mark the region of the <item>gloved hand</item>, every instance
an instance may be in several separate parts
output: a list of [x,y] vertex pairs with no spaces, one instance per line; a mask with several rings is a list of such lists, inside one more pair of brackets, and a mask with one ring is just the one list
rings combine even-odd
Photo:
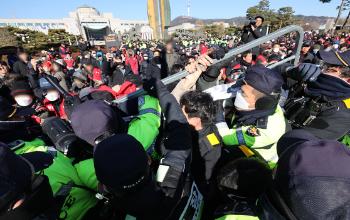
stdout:
[[298,66],[298,71],[300,75],[300,77],[299,79],[306,82],[311,82],[316,81],[318,76],[321,74],[321,70],[317,65],[309,63],[303,63]]
[[227,60],[220,61],[217,63],[212,65],[208,68],[206,72],[204,72],[202,76],[205,81],[210,82],[216,81],[220,73],[221,68],[227,67],[230,63],[231,63],[232,59],[225,59]]
[[154,97],[157,98],[158,98],[157,93],[157,89],[156,85],[157,83],[157,79],[155,78],[149,78],[151,79],[147,79],[143,80],[143,88],[149,95]]

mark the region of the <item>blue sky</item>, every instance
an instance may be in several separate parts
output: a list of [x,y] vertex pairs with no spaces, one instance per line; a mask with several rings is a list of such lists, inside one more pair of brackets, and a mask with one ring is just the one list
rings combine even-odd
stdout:
[[[69,11],[73,11],[76,7],[85,4],[93,6],[102,12],[112,12],[115,17],[126,19],[147,19],[147,0],[61,0],[57,1],[39,0],[7,0],[1,2],[1,11],[0,18],[60,18],[67,17]],[[258,0],[191,0],[191,16],[199,18],[229,18],[237,16],[244,16],[247,8],[257,4]],[[292,6],[296,12],[296,14],[313,15],[336,16],[336,8],[341,0],[334,0],[330,3],[324,4],[320,3],[319,0],[270,0],[272,8],[277,8],[285,6]],[[186,14],[186,10],[187,0],[170,0],[172,13],[172,18]]]

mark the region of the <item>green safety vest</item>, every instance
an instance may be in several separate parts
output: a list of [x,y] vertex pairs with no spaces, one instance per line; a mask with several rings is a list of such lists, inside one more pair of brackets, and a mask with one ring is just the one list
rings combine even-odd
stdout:
[[145,150],[148,150],[152,145],[159,133],[160,122],[161,124],[160,118],[161,110],[158,99],[155,98],[148,95],[139,97],[139,115],[132,120],[129,124],[128,131],[127,133],[132,136],[136,139],[141,143]]
[[266,128],[260,128],[253,125],[247,126],[228,128],[227,123],[221,123],[217,125],[219,133],[222,137],[224,144],[228,146],[239,146],[243,145],[256,150],[266,161],[275,163],[278,159],[276,147],[276,143],[280,138],[286,131],[286,122],[284,114],[282,108],[279,106],[276,107],[275,113],[267,117],[267,124]]
[[[51,166],[44,170],[44,174],[48,176],[54,195],[58,196],[64,194],[68,195],[67,196],[60,213],[59,219],[78,220],[82,218],[89,209],[96,205],[98,201],[95,197],[95,192],[97,192],[98,182],[95,173],[93,159],[84,160],[72,166],[72,160],[56,150],[53,164]],[[128,134],[132,136],[140,142],[146,151],[153,143],[159,133],[160,119],[160,113],[161,111],[158,99],[147,95],[139,98],[139,116],[135,118],[129,123]],[[26,142],[24,146],[16,151],[17,154],[38,151],[47,152],[49,148],[45,146],[45,144],[41,139],[36,139],[30,142]]]
[[[96,179],[93,167],[93,160],[84,161],[75,165],[72,164],[72,160],[61,153],[51,148],[47,147],[43,141],[39,139],[36,139],[30,142],[25,142],[25,145],[21,148],[15,151],[18,154],[38,151],[45,152],[50,152],[55,157],[52,165],[44,170],[43,171],[44,175],[48,176],[49,180],[54,196],[57,198],[61,197],[63,203],[59,214],[58,219],[75,220],[82,219],[88,210],[96,205],[98,201],[95,197],[95,193],[97,192],[97,179]],[[79,178],[84,176],[84,179]],[[92,169],[90,168],[92,163]],[[92,180],[90,182],[86,180]]]

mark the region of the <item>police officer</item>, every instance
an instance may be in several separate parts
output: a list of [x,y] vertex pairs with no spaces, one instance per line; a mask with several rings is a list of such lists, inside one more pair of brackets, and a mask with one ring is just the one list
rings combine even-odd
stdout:
[[209,194],[213,174],[215,170],[215,167],[221,155],[222,141],[215,125],[216,105],[210,95],[206,93],[197,91],[191,91],[183,95],[180,100],[180,105],[187,120],[192,128],[193,150],[191,166],[191,172],[198,187],[202,194]]
[[75,149],[66,148],[71,150],[88,149],[88,144],[82,145],[77,145],[78,143],[72,141],[76,140],[72,131],[63,126],[54,127],[60,123],[56,120],[51,123],[51,118],[46,119],[43,125],[43,131],[51,130],[51,134],[57,138],[57,141],[52,140],[56,148],[50,147],[42,140],[43,132],[37,126],[33,127],[22,115],[27,113],[14,107],[5,99],[0,96],[0,140],[6,142],[13,150],[16,154],[20,154],[32,152],[49,152],[54,159],[52,164],[42,171],[48,178],[55,201],[55,206],[53,211],[55,216],[54,219],[81,219],[87,216],[93,219],[100,219],[94,213],[98,215],[98,211],[87,214],[89,210],[98,205],[98,200],[94,197],[97,192],[97,183],[94,171],[91,167],[93,163],[92,159],[80,161],[73,157],[67,157],[64,153],[71,155],[65,149],[69,141],[74,145]]
[[52,191],[47,177],[43,175],[36,175],[35,173],[49,166],[52,162],[52,158],[50,154],[39,152],[24,154],[19,156],[12,152],[9,146],[3,143],[0,143],[0,186],[1,192],[0,196],[1,200],[0,205],[0,220],[7,220],[18,219],[29,220],[39,218],[52,219],[56,219],[55,213],[50,212],[54,206],[54,201]]
[[311,63],[316,64],[320,61],[319,60],[316,55],[312,53],[311,48],[311,42],[309,41],[307,41],[303,43],[300,56],[300,63]]
[[[90,145],[95,146],[104,139],[117,133],[127,133],[135,138],[144,146],[145,150],[149,150],[151,155],[153,150],[152,144],[154,143],[155,139],[159,133],[158,129],[160,125],[160,112],[159,101],[155,98],[148,95],[139,97],[140,98],[134,102],[128,102],[128,107],[122,109],[126,111],[115,108],[103,101],[99,100],[89,100],[80,105],[75,108],[72,114],[71,121],[72,127],[76,135],[90,144]],[[122,116],[126,116],[130,116],[123,119]]]
[[[52,165],[43,170],[42,173],[48,177],[55,200],[55,213],[58,219],[72,220],[89,219],[100,219],[98,210],[101,208],[98,203],[99,202],[94,195],[98,192],[98,190],[96,178],[94,173],[91,169],[92,159],[89,160],[77,161],[72,157],[70,158],[56,149],[61,149],[63,148],[57,147],[58,148],[47,147],[45,143],[39,139],[37,139],[36,145],[31,145],[27,144],[18,146],[15,152],[19,154],[30,152],[48,152],[54,159]],[[95,207],[99,207],[96,212]],[[74,147],[78,148],[79,146],[75,145]]]
[[276,171],[275,182],[276,188],[280,194],[293,217],[288,219],[349,219],[348,205],[350,201],[349,181],[350,174],[348,169],[341,169],[348,166],[350,161],[350,151],[348,147],[334,140],[327,140],[318,138],[306,130],[302,129],[288,131],[278,142],[277,150],[280,157]]
[[[217,123],[218,130],[223,139],[223,144],[230,146],[246,146],[257,150],[266,161],[275,162],[278,160],[275,144],[278,140],[286,131],[286,125],[284,115],[282,110],[278,103],[279,95],[283,81],[282,77],[278,72],[269,69],[261,65],[256,65],[249,69],[248,69],[245,77],[241,84],[240,88],[237,92],[233,105],[234,114],[230,125],[228,126],[226,122]],[[240,85],[237,83],[236,87]]]
[[322,69],[312,64],[302,64],[295,68],[290,69],[285,72],[286,77],[296,80],[299,83],[292,85],[290,90],[286,105],[284,107],[286,111],[286,116],[293,128],[303,128],[318,137],[327,139],[338,140],[342,138],[349,132],[350,124],[350,76],[349,72],[350,56],[350,51],[339,53],[335,51],[320,51],[320,56],[323,62]]
[[151,170],[150,165],[151,162],[139,141],[130,135],[122,134],[118,134],[110,137],[99,143],[96,148],[94,154],[94,163],[98,180],[101,182],[103,191],[112,194],[115,198],[117,208],[138,219],[166,219],[173,215],[178,204],[184,193],[184,181],[188,171],[188,167],[191,151],[191,139],[189,126],[184,115],[175,98],[170,94],[165,86],[160,80],[156,80],[151,87],[145,87],[149,92],[155,94],[159,97],[161,106],[166,118],[165,125],[167,133],[162,150],[160,164],[157,170],[157,174]]

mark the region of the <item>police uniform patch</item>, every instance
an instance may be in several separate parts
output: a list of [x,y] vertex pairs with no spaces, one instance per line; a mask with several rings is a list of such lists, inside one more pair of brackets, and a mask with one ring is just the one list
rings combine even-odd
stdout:
[[343,100],[344,103],[347,108],[350,109],[350,98],[348,99]]
[[219,140],[214,133],[212,133],[206,136],[209,142],[212,146],[218,145],[220,143]]
[[260,133],[259,129],[254,126],[250,126],[247,130],[247,132],[246,130],[247,135],[254,137],[260,136]]

